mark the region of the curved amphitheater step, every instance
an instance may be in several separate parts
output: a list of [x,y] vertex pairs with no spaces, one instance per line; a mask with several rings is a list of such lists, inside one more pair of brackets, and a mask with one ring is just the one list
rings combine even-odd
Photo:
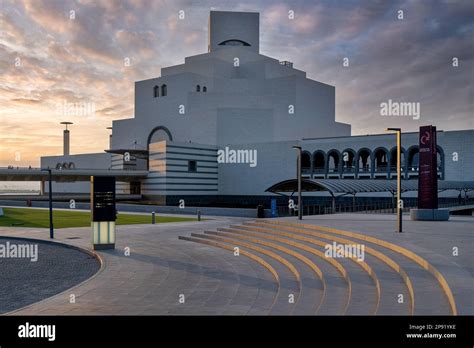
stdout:
[[[266,248],[273,248],[276,253],[290,262],[299,270],[301,281],[301,286],[304,291],[301,291],[299,297],[294,299],[292,313],[301,315],[305,314],[312,315],[317,312],[321,305],[323,297],[327,300],[327,290],[325,291],[328,283],[327,278],[321,279],[323,272],[310,260],[309,256],[302,253],[297,253],[284,245],[271,242],[235,233],[230,229],[224,229],[218,228],[218,232],[208,231],[204,233],[221,235],[236,240],[242,240],[254,243]],[[276,312],[272,310],[272,315]],[[287,302],[291,299],[287,298]]]
[[[286,221],[274,221],[266,220],[260,222],[273,229],[280,228],[303,234],[311,233],[324,234],[330,236],[330,238],[340,238],[352,240],[355,243],[363,243],[366,247],[366,253],[368,249],[374,249],[385,257],[395,261],[402,272],[406,272],[406,276],[410,279],[413,295],[413,306],[412,310],[413,314],[424,315],[457,314],[457,310],[452,292],[442,274],[424,259],[410,250],[389,242],[373,237],[359,233],[346,231],[313,225],[300,224]],[[387,314],[392,312],[387,308]]]
[[[373,268],[363,261],[358,261],[354,259],[341,258],[338,261],[350,276],[351,286],[351,295],[349,304],[345,314],[376,314],[379,309],[380,301],[380,283],[376,273]],[[233,228],[244,230],[245,233],[252,233],[272,235],[289,240],[296,240],[297,242],[319,250],[320,252],[324,253],[324,248],[329,242],[302,235],[296,235],[293,233],[280,230],[280,232],[273,228],[263,228],[253,223],[247,223],[241,226],[233,226]]]
[[[245,238],[249,239],[255,243],[264,243],[271,247],[288,248],[292,249],[298,254],[305,257],[312,262],[323,276],[325,287],[324,297],[322,302],[314,303],[316,299],[321,296],[314,296],[318,289],[322,289],[318,281],[318,272],[307,272],[305,277],[302,282],[303,290],[303,296],[299,300],[295,307],[293,314],[324,314],[329,315],[346,313],[347,308],[351,295],[351,281],[343,267],[338,261],[330,260],[332,262],[318,262],[317,258],[327,261],[324,257],[323,253],[308,245],[304,245],[285,238],[256,233],[238,228],[241,226],[230,226],[233,228],[218,228],[217,230],[230,234],[234,234],[238,238]],[[311,270],[308,265],[303,263],[303,269]]]
[[[200,242],[222,243],[229,250],[239,247],[241,251],[251,253],[256,264],[266,264],[267,270],[279,284],[279,290],[271,306],[256,312],[269,314],[322,315],[368,315],[372,314],[391,315],[405,315],[416,314],[420,315],[457,314],[454,298],[448,285],[444,278],[433,266],[416,254],[409,250],[383,240],[357,233],[281,220],[258,220],[202,233],[179,238]],[[328,257],[324,254],[327,246],[334,244],[364,246],[364,260],[353,257]],[[294,294],[295,303],[290,305],[288,299],[289,294]],[[259,308],[259,301],[255,300],[251,307]],[[248,314],[256,314],[251,309]]]
[[[244,254],[252,260],[257,261],[256,265],[245,261],[243,259],[235,258],[231,261],[224,261],[224,257],[216,258],[212,268],[208,270],[207,276],[213,276],[218,279],[225,280],[221,282],[212,294],[205,299],[199,294],[202,283],[196,285],[187,297],[187,304],[193,305],[193,309],[187,306],[183,307],[176,306],[173,308],[182,308],[182,311],[174,310],[172,314],[205,314],[207,307],[212,310],[220,307],[221,314],[231,314],[264,315],[268,313],[274,303],[279,290],[279,282],[270,271],[260,264],[261,260],[256,255],[249,253]],[[206,240],[194,237],[184,237],[180,236],[179,239],[195,242],[228,250],[229,254],[233,252],[233,247],[224,243]],[[206,260],[202,261],[208,264],[209,253],[204,253]],[[173,292],[175,297],[178,293],[175,289]]]
[[250,226],[253,224],[246,224],[239,226],[234,225],[229,229],[220,228],[217,230],[229,230],[246,235],[251,235],[272,240],[278,240],[279,243],[292,244],[298,247],[299,251],[305,254],[319,264],[325,276],[327,287],[325,300],[317,314],[373,314],[377,311],[379,303],[379,296],[377,286],[378,280],[372,269],[367,264],[347,260],[327,258],[325,257],[323,246],[328,243],[302,236],[296,236],[283,232],[279,233],[267,229]]
[[[370,269],[364,269],[368,274],[374,272],[372,286],[366,283],[366,287],[371,288],[372,292],[366,293],[356,292],[355,298],[351,301],[349,314],[361,313],[402,315],[411,314],[410,303],[409,299],[410,295],[405,282],[401,276],[394,270],[400,267],[392,260],[383,258],[381,259],[369,254],[370,251],[366,250],[367,266]],[[309,243],[318,243],[321,249],[334,241],[341,243],[353,244],[354,242],[332,236],[328,234],[317,235],[316,232],[307,232],[313,234],[300,234],[290,230],[277,226],[271,226],[258,222],[246,223],[243,228],[256,230],[262,233],[285,235],[295,239],[304,239]],[[355,259],[346,259],[357,264],[360,268],[365,264]],[[365,277],[360,278],[355,274],[350,277],[357,281],[364,281]],[[403,296],[403,303],[399,304],[398,299],[399,294]],[[326,235],[328,238],[321,237]]]
[[194,233],[190,235],[196,238],[200,238],[223,243],[227,243],[233,250],[235,247],[239,247],[239,252],[250,252],[259,257],[267,263],[272,266],[278,275],[279,283],[279,293],[269,312],[269,313],[278,315],[291,313],[294,308],[294,304],[289,302],[289,297],[291,294],[294,298],[295,302],[299,300],[301,289],[301,273],[296,268],[293,263],[276,252],[260,246],[254,245],[248,242],[230,238],[226,236],[222,236],[203,234],[196,234]]

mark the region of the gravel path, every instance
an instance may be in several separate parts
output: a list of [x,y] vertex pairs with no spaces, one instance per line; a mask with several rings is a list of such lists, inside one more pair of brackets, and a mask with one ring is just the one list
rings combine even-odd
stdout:
[[[36,240],[29,240],[0,237],[0,314],[14,310],[52,296],[68,289],[94,275],[100,268],[99,262],[92,256],[79,250],[58,244],[47,243]],[[4,251],[8,245],[10,250],[20,245],[37,245],[37,261],[33,262],[31,258],[24,258],[4,257]]]

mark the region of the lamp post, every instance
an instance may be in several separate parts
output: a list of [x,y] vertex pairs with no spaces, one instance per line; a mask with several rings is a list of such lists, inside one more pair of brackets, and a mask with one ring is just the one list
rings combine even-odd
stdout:
[[72,125],[74,123],[67,121],[63,122],[60,122],[60,124],[65,125],[65,128],[63,132],[63,155],[66,156],[70,155],[70,133],[68,129],[68,125]]
[[302,210],[303,208],[301,190],[301,167],[302,147],[300,146],[294,146],[292,147],[298,151],[297,169],[298,185],[298,219],[302,221]]
[[391,131],[396,133],[397,145],[397,230],[400,234],[402,231],[402,210],[403,208],[401,196],[401,128],[387,128],[386,131]]
[[49,167],[48,169],[41,169],[41,171],[47,171],[48,173],[48,180],[49,200],[49,221],[50,235],[50,239],[54,239],[54,235],[53,218],[53,213],[52,186],[52,171]]

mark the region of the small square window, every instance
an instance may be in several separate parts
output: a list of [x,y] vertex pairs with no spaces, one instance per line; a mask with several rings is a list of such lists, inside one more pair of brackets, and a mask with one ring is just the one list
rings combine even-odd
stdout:
[[188,171],[191,172],[196,172],[197,170],[197,162],[195,160],[192,160],[188,161]]

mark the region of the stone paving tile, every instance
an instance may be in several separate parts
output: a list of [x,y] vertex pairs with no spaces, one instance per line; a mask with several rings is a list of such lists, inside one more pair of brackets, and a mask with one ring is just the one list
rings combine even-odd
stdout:
[[[103,269],[89,280],[60,294],[21,309],[10,314],[55,314],[78,315],[82,314],[121,315],[126,314],[157,315],[221,315],[289,314],[296,306],[288,304],[288,293],[300,294],[293,276],[285,266],[266,256],[259,255],[274,267],[280,275],[281,288],[277,284],[271,274],[259,264],[245,257],[236,257],[229,251],[205,245],[178,240],[178,236],[223,227],[242,222],[247,219],[217,218],[209,221],[147,225],[119,226],[116,250],[98,252],[104,262]],[[306,217],[304,222],[361,232],[404,246],[425,258],[442,272],[453,291],[460,313],[474,314],[473,291],[473,255],[463,250],[473,245],[473,218],[457,217],[446,223],[417,223],[406,220],[403,234],[395,234],[390,223],[396,223],[393,216],[349,214],[339,214],[330,216]],[[397,295],[402,292],[408,300],[407,288],[395,272],[376,258],[366,255],[366,261],[374,270],[381,283],[382,293],[379,314],[407,314],[409,303],[397,304]],[[355,265],[345,262],[344,266],[349,270],[354,292],[348,314],[367,314],[367,308],[373,308],[375,293],[372,280]],[[430,299],[440,303],[443,299],[439,292],[435,295],[429,290],[436,285],[418,266],[414,266],[395,253],[382,250],[404,267],[415,285],[415,302],[420,304],[418,315],[429,309]],[[302,274],[303,292],[298,305],[309,308],[317,302],[318,285],[308,268],[298,260],[286,255]],[[90,249],[90,228],[57,229],[55,241]],[[323,269],[328,281],[329,295],[345,291],[345,282],[340,284],[340,275],[315,257],[303,253]],[[49,239],[48,230],[31,228],[0,228],[0,236],[5,236]],[[325,305],[332,309],[341,307],[341,296],[327,296]],[[458,245],[463,251],[457,259],[450,254],[452,245]],[[446,305],[444,301],[436,313],[445,313]],[[69,303],[69,294],[76,295],[76,304]],[[181,293],[187,297],[183,305],[178,300]],[[130,248],[131,256],[124,256],[125,247]]]
[[[242,314],[242,307],[237,308],[235,313],[229,312],[229,307],[221,305],[224,296],[229,296],[229,303],[240,287],[240,279],[246,282],[248,275],[243,272],[253,270],[252,261],[244,258],[238,260],[239,267],[234,267],[235,257],[226,251],[179,241],[177,235],[192,231],[200,231],[204,229],[222,227],[242,220],[221,218],[217,220],[203,221],[199,223],[175,223],[152,225],[135,225],[118,228],[116,249],[112,251],[100,251],[99,255],[103,258],[105,265],[101,272],[88,281],[61,294],[16,311],[11,314],[99,314],[166,314],[170,313],[191,314]],[[90,249],[90,228],[72,228],[56,230],[55,241]],[[47,229],[22,229],[0,227],[0,236],[19,236],[47,240],[49,236]],[[248,310],[257,296],[259,281],[254,281],[252,286],[246,285],[251,295],[245,308]],[[178,297],[181,292],[186,292],[188,306],[183,306],[178,303]],[[77,303],[69,304],[69,293],[75,293]],[[130,256],[124,256],[125,246],[130,248]],[[221,264],[228,265],[222,269],[218,269]],[[67,239],[71,237],[80,237],[77,239]]]
[[[396,216],[392,214],[337,214],[333,215],[304,216],[303,223],[336,228],[366,234],[401,246],[414,252],[425,259],[436,268],[444,276],[450,287],[456,300],[458,314],[474,315],[474,270],[474,255],[472,251],[474,247],[474,218],[466,216],[451,216],[449,221],[411,221],[408,215],[403,215],[403,233],[396,233]],[[423,296],[427,303],[437,303],[439,296],[435,293],[432,297]],[[396,296],[397,291],[393,291],[392,286],[381,290],[383,295],[388,292]],[[459,247],[459,254],[454,257],[452,247]],[[282,220],[297,222],[297,218],[291,217]],[[397,256],[396,261],[403,262],[403,256]],[[388,249],[380,248],[378,250],[388,253]],[[415,311],[417,301],[416,288],[415,293]],[[430,306],[432,310],[436,310],[435,306]],[[447,302],[443,298],[443,303]],[[424,287],[428,285],[420,285]]]

